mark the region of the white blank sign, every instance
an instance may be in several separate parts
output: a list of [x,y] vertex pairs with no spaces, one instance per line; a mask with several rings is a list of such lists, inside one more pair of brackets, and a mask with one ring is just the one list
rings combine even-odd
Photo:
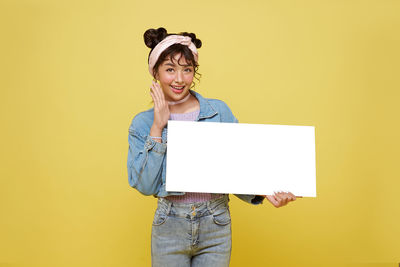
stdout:
[[278,125],[260,124],[183,121],[168,120],[168,140],[166,166],[166,190],[178,192],[199,192],[270,195],[277,191],[288,191],[297,196],[316,197],[315,135],[315,126]]

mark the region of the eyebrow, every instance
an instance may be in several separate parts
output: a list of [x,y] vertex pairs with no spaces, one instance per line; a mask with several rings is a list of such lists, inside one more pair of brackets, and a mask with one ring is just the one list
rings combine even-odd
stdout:
[[[167,63],[163,65],[169,66],[171,66],[175,67],[176,65],[172,63]],[[193,65],[188,65],[190,64],[186,65],[181,65],[185,67],[191,66]]]

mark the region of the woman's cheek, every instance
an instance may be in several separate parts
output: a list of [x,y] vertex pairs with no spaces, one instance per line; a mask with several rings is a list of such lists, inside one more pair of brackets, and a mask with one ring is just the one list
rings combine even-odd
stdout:
[[194,76],[192,75],[187,75],[189,76],[185,76],[185,83],[189,84],[192,83]]
[[166,77],[166,81],[168,84],[172,84],[174,80],[175,79],[173,75],[170,75]]

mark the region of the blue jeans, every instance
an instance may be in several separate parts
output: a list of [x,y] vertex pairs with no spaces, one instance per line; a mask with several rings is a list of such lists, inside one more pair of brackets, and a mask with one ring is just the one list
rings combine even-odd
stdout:
[[224,195],[220,198],[201,203],[174,203],[163,198],[158,198],[158,205],[155,214],[152,229],[151,249],[152,263],[152,267],[166,267],[170,266],[177,267],[189,266],[196,267],[205,266],[222,267],[229,266],[232,245],[231,236],[231,218],[228,204],[229,200],[228,195]]

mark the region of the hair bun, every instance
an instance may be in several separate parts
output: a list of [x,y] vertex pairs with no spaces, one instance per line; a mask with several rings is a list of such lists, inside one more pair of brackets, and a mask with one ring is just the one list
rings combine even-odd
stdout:
[[162,27],[161,27],[157,29],[148,29],[144,34],[144,41],[147,47],[151,48],[152,49],[168,35],[166,29]]
[[183,32],[179,33],[184,36],[188,36],[191,37],[193,43],[195,44],[196,48],[201,48],[202,44],[201,40],[196,38],[196,35],[193,33]]

